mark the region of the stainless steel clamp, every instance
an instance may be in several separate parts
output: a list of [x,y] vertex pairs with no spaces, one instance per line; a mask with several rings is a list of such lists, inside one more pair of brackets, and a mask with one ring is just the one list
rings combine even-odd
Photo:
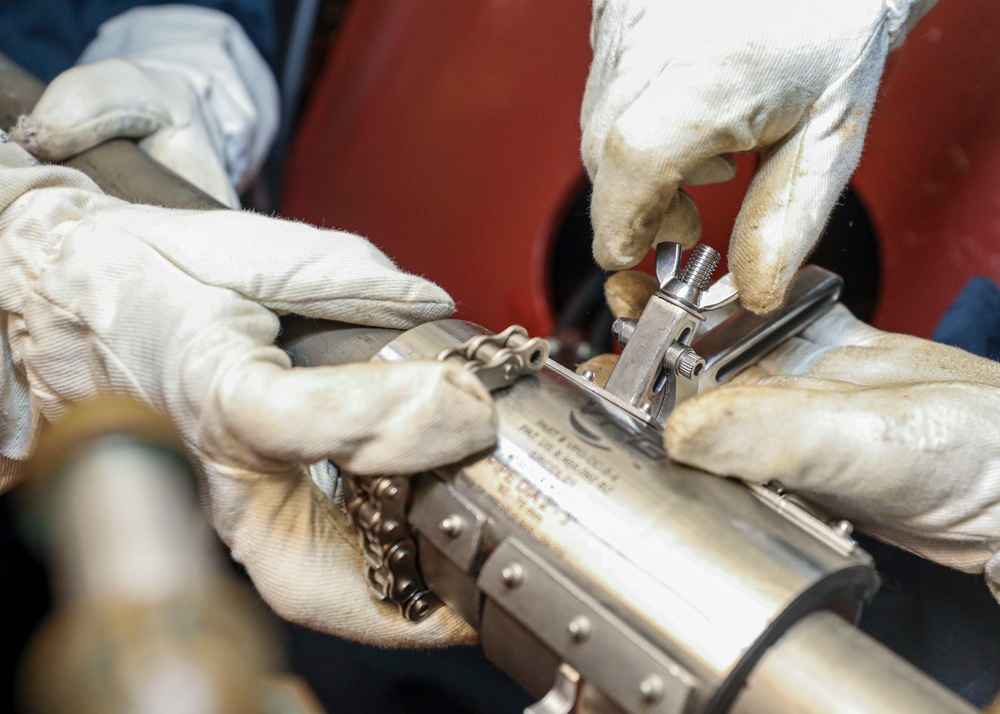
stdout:
[[677,404],[705,389],[725,381],[788,338],[806,327],[837,301],[843,283],[839,276],[812,265],[803,269],[790,291],[786,305],[774,314],[762,317],[738,308],[738,293],[732,274],[728,273],[710,286],[711,277],[721,258],[718,252],[705,245],[698,245],[681,271],[681,245],[667,242],[657,245],[656,273],[661,288],[650,298],[639,320],[619,318],[612,328],[624,349],[604,389],[629,407],[634,415],[661,428]]

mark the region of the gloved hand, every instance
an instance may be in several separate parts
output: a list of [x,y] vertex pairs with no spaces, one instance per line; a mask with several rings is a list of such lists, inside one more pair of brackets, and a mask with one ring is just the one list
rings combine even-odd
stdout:
[[171,418],[203,466],[214,525],[271,606],[287,619],[353,639],[387,645],[436,645],[468,640],[475,635],[454,613],[437,614],[415,627],[402,621],[394,607],[375,605],[367,591],[355,534],[310,479],[305,465],[329,459],[357,473],[408,474],[460,458],[494,444],[496,421],[492,400],[480,381],[465,370],[435,361],[291,369],[288,356],[273,344],[279,329],[276,311],[398,329],[450,315],[454,305],[444,291],[425,280],[399,271],[385,255],[358,236],[233,211],[181,211],[131,205],[104,195],[85,176],[67,168],[32,165],[32,158],[0,132],[0,308],[4,323],[3,362],[0,366],[0,453],[5,487],[16,480],[40,418],[58,419],[68,404],[111,393],[139,398]]
[[995,596],[1000,599],[1000,434],[1000,364],[957,349],[908,336],[884,333],[857,321],[842,305],[727,385],[680,404],[667,423],[666,444],[671,457],[719,475],[732,475],[760,483],[775,479],[839,517],[845,517],[870,534],[935,561],[969,573],[984,572]]
[[44,161],[59,161],[114,137],[141,138],[140,146],[159,161],[230,208],[240,207],[237,192],[256,174],[276,133],[278,122],[278,94],[273,74],[237,22],[227,14],[197,6],[175,6],[134,8],[103,24],[96,39],[87,47],[76,66],[57,77],[46,90],[31,114],[22,118],[12,133],[15,139]]
[[594,0],[591,37],[594,53],[581,113],[583,159],[594,186],[592,208],[595,259],[605,268],[618,269],[638,264],[653,243],[670,240],[689,246],[697,240],[701,225],[694,203],[679,187],[694,174],[732,176],[721,168],[730,152],[760,151],[762,159],[737,219],[728,258],[745,306],[759,313],[779,308],[791,279],[819,237],[832,208],[858,162],[887,53],[932,5],[934,0],[719,0],[711,3],[674,0]]

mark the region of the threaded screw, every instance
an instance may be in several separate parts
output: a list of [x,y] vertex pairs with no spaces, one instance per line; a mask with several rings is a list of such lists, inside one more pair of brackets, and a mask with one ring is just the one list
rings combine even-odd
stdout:
[[694,248],[693,254],[685,266],[682,274],[679,279],[685,283],[701,290],[705,290],[714,271],[721,259],[721,255],[714,249],[704,244],[700,244]]
[[632,319],[619,317],[615,320],[612,326],[612,333],[623,347],[626,346],[636,327],[637,321]]

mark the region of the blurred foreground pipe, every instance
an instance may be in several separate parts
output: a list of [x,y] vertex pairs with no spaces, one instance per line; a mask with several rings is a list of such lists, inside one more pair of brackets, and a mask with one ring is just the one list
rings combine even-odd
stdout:
[[63,420],[46,430],[36,449],[31,476],[19,493],[19,506],[28,536],[48,558],[54,591],[55,610],[41,628],[22,664],[20,700],[25,711],[49,714],[308,714],[322,711],[305,688],[272,676],[280,662],[280,649],[258,602],[231,577],[218,545],[196,501],[196,481],[179,438],[168,423],[141,404],[119,399],[106,399],[75,407]]

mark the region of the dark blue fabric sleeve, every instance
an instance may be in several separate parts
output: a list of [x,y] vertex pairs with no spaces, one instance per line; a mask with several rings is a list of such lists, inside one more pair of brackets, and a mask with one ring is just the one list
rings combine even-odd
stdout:
[[982,357],[1000,361],[1000,288],[990,278],[978,277],[970,281],[944,315],[932,338],[936,342],[955,346]]
[[73,64],[96,34],[102,23],[130,9],[140,6],[183,4],[212,8],[226,12],[236,19],[267,61],[274,67],[276,41],[271,0],[193,0],[182,3],[162,1],[137,2],[133,0],[3,0],[0,4],[0,51],[47,83]]

